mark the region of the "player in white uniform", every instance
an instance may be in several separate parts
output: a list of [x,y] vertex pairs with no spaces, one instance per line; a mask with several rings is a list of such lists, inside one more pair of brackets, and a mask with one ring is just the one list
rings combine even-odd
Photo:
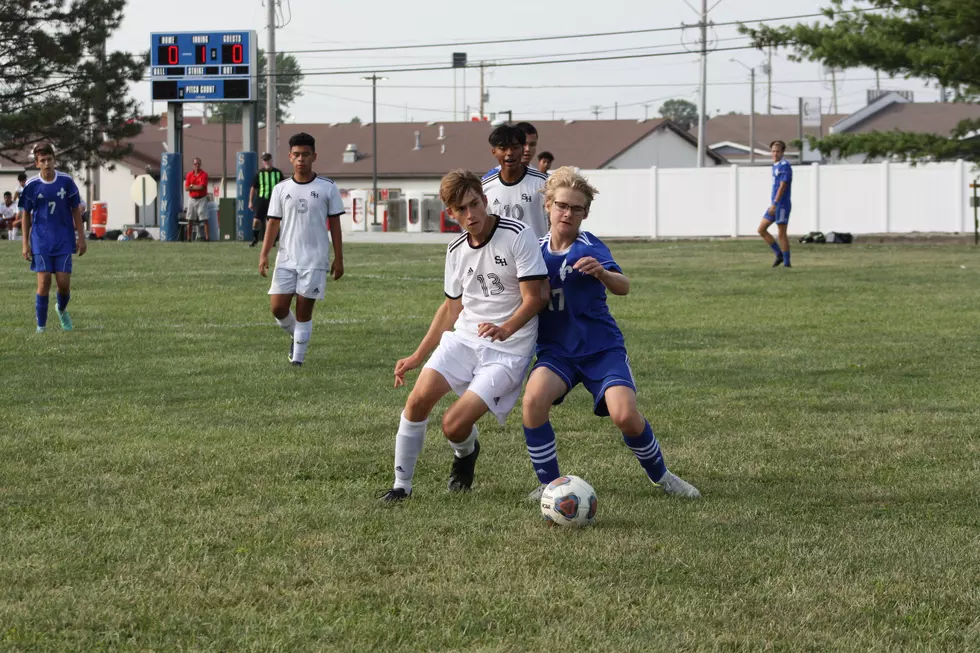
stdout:
[[[334,182],[313,172],[312,165],[316,158],[314,137],[300,132],[289,139],[289,158],[295,174],[274,187],[269,203],[267,227],[259,262],[259,272],[265,278],[269,266],[268,255],[278,235],[279,247],[270,291],[272,312],[278,323],[292,338],[289,360],[293,365],[303,365],[312,329],[312,316],[315,300],[324,298],[328,268],[336,281],[344,274],[341,221],[340,216],[345,212],[341,196]],[[334,246],[334,259],[331,264],[329,252],[331,238]],[[290,309],[294,295],[297,301],[295,315]]]
[[491,132],[489,139],[492,154],[499,162],[499,169],[492,170],[482,179],[483,191],[487,198],[490,213],[527,223],[539,239],[548,233],[548,222],[542,192],[547,179],[546,175],[522,163],[527,134],[516,126],[500,125]]
[[415,467],[423,446],[428,416],[438,401],[452,389],[459,397],[443,414],[442,430],[455,452],[448,488],[453,492],[470,490],[479,449],[476,421],[489,410],[502,425],[515,404],[534,351],[537,333],[537,314],[548,304],[547,270],[533,232],[524,223],[487,213],[487,203],[479,178],[469,171],[455,170],[443,177],[439,196],[465,231],[447,247],[444,281],[445,300],[436,313],[425,336],[413,355],[398,361],[394,371],[396,388],[405,384],[404,376],[430,356],[407,400],[395,438],[395,485],[382,496],[383,502],[397,502],[410,497]]

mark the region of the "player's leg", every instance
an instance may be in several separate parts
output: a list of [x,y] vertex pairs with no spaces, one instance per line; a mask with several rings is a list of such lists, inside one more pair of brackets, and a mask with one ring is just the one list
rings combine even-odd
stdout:
[[312,332],[312,318],[314,306],[316,300],[297,293],[296,298],[295,325],[294,330],[291,362],[295,365],[300,365],[304,362]]
[[539,501],[545,486],[560,476],[555,434],[549,419],[551,407],[562,399],[570,390],[572,385],[568,372],[548,361],[539,359],[531,374],[524,391],[522,410],[523,429],[526,445],[532,466],[540,485],[527,496],[531,501]]
[[450,383],[442,373],[428,366],[423,369],[410,394],[403,410],[396,435],[394,465],[394,482],[392,488],[381,497],[382,501],[388,503],[404,500],[411,495],[415,468],[424,445],[428,417],[438,401],[450,391],[451,387]]
[[696,488],[668,470],[658,441],[649,423],[637,409],[635,390],[631,387],[625,384],[608,387],[603,395],[611,419],[623,435],[623,441],[634,454],[652,482],[663,488],[668,495],[686,498],[700,498],[700,493]]
[[57,289],[56,302],[56,312],[63,330],[68,331],[73,330],[73,324],[70,316],[67,310],[67,306],[70,299],[71,259],[70,255],[65,255],[66,262],[59,261],[56,268],[55,279]]
[[295,270],[284,269],[277,266],[273,269],[271,286],[269,291],[271,311],[278,324],[290,337],[290,347],[289,360],[292,360],[293,339],[295,335],[296,318],[291,309],[292,301],[296,291],[298,274]]
[[449,441],[454,453],[450,476],[448,483],[448,489],[453,492],[467,491],[471,488],[475,473],[475,466],[480,450],[476,423],[489,409],[485,400],[472,391],[468,390],[448,408],[443,417],[442,424],[443,433]]
[[52,278],[52,273],[47,269],[50,258],[44,255],[34,254],[32,258],[32,268],[35,268],[37,272],[37,282],[35,308],[36,320],[36,329],[39,333],[45,331],[47,321],[49,305],[49,296]]
[[253,219],[252,228],[253,226],[253,239],[249,247],[254,247],[262,238],[264,220],[258,216],[258,209],[256,215]]
[[785,267],[791,267],[790,252],[790,246],[787,233],[788,221],[788,215],[785,215],[784,220],[785,221],[777,222],[778,238],[780,246],[782,247],[784,260],[783,263]]
[[783,262],[783,252],[779,245],[768,230],[775,220],[770,218],[767,213],[762,219],[758,228],[758,233],[774,252],[776,257],[773,267],[776,267]]

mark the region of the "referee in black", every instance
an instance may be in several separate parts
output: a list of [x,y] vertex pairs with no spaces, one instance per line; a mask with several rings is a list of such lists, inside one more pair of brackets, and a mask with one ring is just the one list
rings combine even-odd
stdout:
[[256,174],[250,190],[249,208],[254,211],[253,228],[253,240],[249,247],[254,247],[264,235],[264,225],[269,206],[269,202],[274,186],[283,180],[283,173],[272,165],[272,154],[264,153],[261,158],[263,168]]

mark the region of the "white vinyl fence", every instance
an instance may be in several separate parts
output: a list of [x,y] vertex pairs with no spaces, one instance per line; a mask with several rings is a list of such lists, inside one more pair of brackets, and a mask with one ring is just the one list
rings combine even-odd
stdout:
[[[907,164],[883,163],[857,165],[794,166],[792,205],[789,232],[795,234],[836,231],[855,233],[972,232],[974,221],[969,184],[980,174],[963,161],[952,163],[921,164],[915,168]],[[581,171],[600,191],[582,228],[602,237],[644,237],[651,238],[682,237],[742,236],[754,234],[769,203],[772,185],[770,168],[732,166],[697,169],[601,170]]]

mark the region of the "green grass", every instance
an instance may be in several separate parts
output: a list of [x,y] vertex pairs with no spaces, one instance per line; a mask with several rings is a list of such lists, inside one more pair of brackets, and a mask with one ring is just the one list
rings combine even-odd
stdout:
[[269,316],[265,281],[256,272],[257,250],[230,244],[95,243],[77,263],[71,309],[76,331],[61,333],[52,310],[48,334],[33,334],[33,280],[14,243],[0,244],[0,370],[0,651],[658,651],[719,650],[850,651],[977,650],[980,646],[980,571],[978,326],[980,322],[980,252],[966,246],[896,245],[796,248],[793,270],[770,270],[770,253],[761,242],[621,243],[612,248],[633,281],[633,294],[610,302],[625,332],[640,390],[640,406],[656,429],[670,466],[705,492],[702,503],[679,502],[657,495],[609,422],[594,418],[581,387],[553,414],[563,471],[584,475],[597,489],[601,505],[596,527],[578,532],[549,529],[522,497],[535,485],[516,410],[504,428],[485,417],[475,491],[451,497],[444,490],[451,455],[433,419],[411,502],[391,509],[377,505],[376,494],[390,485],[395,427],[407,392],[391,388],[393,363],[415,347],[441,297],[442,247],[347,246],[346,275],[318,306],[310,350],[302,370],[286,365],[287,339]]

